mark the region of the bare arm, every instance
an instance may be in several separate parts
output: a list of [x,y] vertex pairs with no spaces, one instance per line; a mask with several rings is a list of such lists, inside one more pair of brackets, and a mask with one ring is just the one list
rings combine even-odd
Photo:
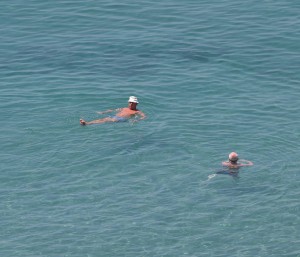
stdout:
[[137,112],[140,117],[140,120],[142,120],[146,118],[146,115],[141,111],[139,111]]
[[240,166],[252,166],[253,164],[253,162],[246,160],[239,160],[243,163],[240,164]]

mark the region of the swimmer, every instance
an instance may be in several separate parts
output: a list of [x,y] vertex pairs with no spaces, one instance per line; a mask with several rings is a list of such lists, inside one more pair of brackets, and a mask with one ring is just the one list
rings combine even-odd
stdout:
[[[240,160],[239,159],[238,154],[235,152],[231,152],[229,155],[228,161],[225,161],[221,163],[223,164],[221,165],[226,166],[231,169],[237,169],[243,166],[251,166],[254,164],[250,161],[246,160]],[[238,163],[238,159],[239,161]]]
[[80,119],[80,124],[83,125],[100,124],[110,122],[123,122],[133,117],[139,116],[139,120],[142,120],[146,118],[146,115],[141,111],[136,108],[139,102],[138,101],[137,97],[133,96],[130,96],[128,102],[128,107],[115,109],[116,110],[109,110],[97,113],[102,114],[112,112],[118,112],[113,116],[111,116],[91,121],[88,122],[82,119]]

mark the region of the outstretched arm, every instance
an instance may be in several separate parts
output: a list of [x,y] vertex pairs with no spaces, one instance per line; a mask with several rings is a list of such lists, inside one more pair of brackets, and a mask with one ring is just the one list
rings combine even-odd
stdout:
[[242,159],[239,161],[243,162],[239,165],[242,166],[252,166],[253,164],[253,162],[246,160]]

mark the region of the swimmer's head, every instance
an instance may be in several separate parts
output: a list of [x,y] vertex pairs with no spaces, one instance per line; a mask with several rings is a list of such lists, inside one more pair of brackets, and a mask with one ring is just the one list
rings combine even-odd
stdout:
[[133,96],[130,96],[128,102],[130,103],[134,103],[138,104],[139,103],[137,97]]
[[234,163],[238,161],[239,158],[237,153],[235,152],[231,152],[229,155],[229,161]]

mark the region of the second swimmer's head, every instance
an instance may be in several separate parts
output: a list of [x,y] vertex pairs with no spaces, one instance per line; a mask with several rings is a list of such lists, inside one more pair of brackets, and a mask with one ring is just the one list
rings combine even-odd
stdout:
[[237,162],[239,158],[237,153],[235,152],[231,152],[229,155],[229,161],[232,163],[236,163]]

